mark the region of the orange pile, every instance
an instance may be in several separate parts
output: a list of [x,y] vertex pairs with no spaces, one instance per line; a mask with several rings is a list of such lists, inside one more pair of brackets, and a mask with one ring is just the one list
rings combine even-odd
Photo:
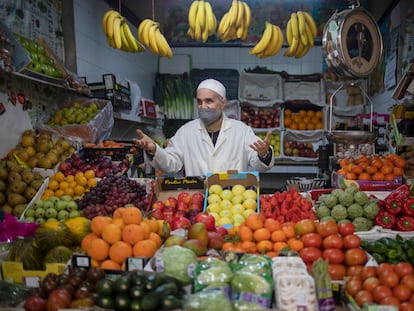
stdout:
[[105,216],[96,216],[91,219],[91,232],[82,239],[81,246],[82,250],[91,257],[92,265],[106,269],[120,270],[125,268],[125,260],[129,257],[152,257],[162,244],[162,237],[158,234],[161,225],[156,219],[144,218],[140,209],[136,207],[122,207],[115,210],[113,217]]
[[373,155],[369,157],[362,155],[356,158],[348,157],[341,159],[339,163],[340,168],[337,173],[345,176],[346,179],[353,180],[361,180],[384,181],[393,181],[396,176],[402,176],[404,173],[404,168],[406,165],[406,161],[401,156],[394,154],[384,155],[385,156]]
[[238,226],[234,226],[229,230],[229,234],[233,241],[228,241],[223,244],[222,249],[224,251],[234,251],[250,253],[263,254],[273,257],[277,256],[281,250],[287,248],[293,251],[300,251],[304,246],[302,241],[295,235],[295,224],[290,222],[283,223],[271,218],[265,218],[256,212],[251,214],[246,218],[245,222]]
[[284,109],[284,127],[289,129],[296,130],[319,130],[324,129],[323,112],[319,111],[301,109],[297,112],[294,112],[290,109]]
[[92,170],[88,170],[84,172],[78,172],[74,175],[65,176],[60,170],[50,177],[47,188],[40,199],[45,200],[52,196],[61,197],[64,195],[69,195],[73,197],[81,197],[91,187],[95,187],[97,184],[97,180],[95,177],[95,172]]

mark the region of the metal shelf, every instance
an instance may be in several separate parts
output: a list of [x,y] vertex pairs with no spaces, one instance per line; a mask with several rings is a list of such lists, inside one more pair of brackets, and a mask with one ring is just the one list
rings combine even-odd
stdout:
[[142,117],[136,116],[129,114],[121,112],[114,112],[114,118],[128,121],[146,124],[156,125],[158,123],[158,119]]

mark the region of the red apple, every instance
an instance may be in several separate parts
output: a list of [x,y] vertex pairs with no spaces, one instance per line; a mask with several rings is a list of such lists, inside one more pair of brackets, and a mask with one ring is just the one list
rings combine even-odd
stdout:
[[177,205],[177,211],[182,211],[187,212],[189,210],[189,206],[186,202],[178,200]]
[[211,215],[205,212],[200,212],[195,216],[194,223],[198,223],[199,222],[204,223],[208,231],[214,231],[216,230],[215,223],[215,218]]
[[189,219],[185,217],[181,216],[177,217],[174,217],[171,221],[171,228],[172,230],[181,229],[188,229],[191,227],[191,223]]
[[183,202],[187,204],[188,205],[190,203],[191,197],[190,193],[185,191],[183,191],[179,193],[177,198],[178,202]]
[[177,206],[177,199],[174,197],[168,197],[164,202],[165,207],[167,207],[171,208],[175,210]]
[[202,205],[204,204],[204,196],[203,194],[199,192],[195,192],[191,197],[190,203],[198,203]]
[[162,210],[160,209],[154,209],[156,210],[152,210],[151,215],[153,218],[158,219],[162,219],[160,220],[164,219],[164,215]]
[[174,214],[174,218],[179,217],[184,217],[189,218],[187,217],[186,217],[186,213],[187,215],[186,211],[181,210],[177,210]]
[[224,238],[220,233],[211,231],[208,231],[208,248],[218,249],[219,250],[221,249],[224,242]]
[[165,206],[164,202],[163,202],[159,200],[155,201],[152,205],[152,209],[155,210],[159,210],[163,211],[165,208]]
[[218,233],[224,237],[224,236],[228,235],[228,231],[225,227],[221,226],[216,226],[216,228],[215,228],[217,233]]

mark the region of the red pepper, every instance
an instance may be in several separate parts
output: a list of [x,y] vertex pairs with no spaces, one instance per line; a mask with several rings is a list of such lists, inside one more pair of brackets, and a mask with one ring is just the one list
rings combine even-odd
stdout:
[[408,198],[403,206],[403,213],[404,215],[414,217],[414,198]]
[[409,185],[405,184],[399,187],[391,192],[384,200],[385,204],[385,210],[391,213],[395,214],[399,214],[402,210],[404,203],[410,194]]
[[414,229],[414,218],[409,216],[401,216],[397,221],[396,225],[396,229],[400,231],[413,231]]
[[380,226],[386,229],[392,229],[394,226],[396,222],[396,218],[395,214],[390,213],[386,211],[382,211],[376,216],[375,220],[375,224]]

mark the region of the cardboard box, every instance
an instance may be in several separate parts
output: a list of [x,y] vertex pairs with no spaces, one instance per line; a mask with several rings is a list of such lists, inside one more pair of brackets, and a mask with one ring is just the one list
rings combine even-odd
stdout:
[[393,181],[377,181],[355,180],[347,180],[344,175],[338,174],[336,172],[332,172],[332,176],[331,180],[333,188],[343,188],[352,185],[356,185],[360,190],[365,191],[381,191],[392,190],[398,188],[402,183],[402,176],[396,176]]
[[204,194],[205,184],[205,178],[201,176],[187,176],[189,177],[178,178],[170,177],[172,178],[164,177],[156,177],[154,185],[154,194],[156,199],[161,201],[165,201],[169,197],[173,197],[177,198],[180,191],[185,191],[191,194],[198,192]]
[[2,261],[2,272],[4,280],[11,280],[16,283],[25,284],[30,285],[32,282],[35,283],[35,279],[39,279],[45,277],[49,273],[62,274],[66,267],[66,264],[58,263],[52,263],[46,264],[46,270],[24,270],[22,262]]
[[247,189],[252,189],[256,190],[257,196],[257,211],[260,211],[260,194],[259,187],[260,189],[259,174],[257,171],[247,172],[228,171],[226,172],[218,172],[214,173],[210,172],[206,175],[205,191],[204,210],[205,211],[208,204],[207,200],[209,193],[209,187],[212,185],[217,184],[221,185],[223,189],[225,188],[229,188],[237,184],[241,184]]

